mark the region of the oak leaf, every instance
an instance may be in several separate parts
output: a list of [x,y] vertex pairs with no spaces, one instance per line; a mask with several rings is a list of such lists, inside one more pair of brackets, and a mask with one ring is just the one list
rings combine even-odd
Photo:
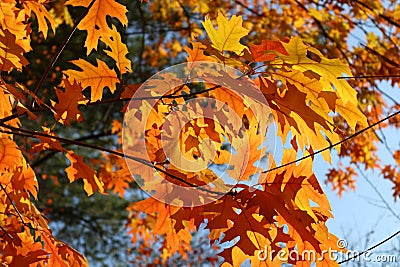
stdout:
[[6,172],[12,172],[16,167],[21,166],[23,158],[22,154],[20,150],[15,142],[9,138],[3,135],[0,135],[0,171],[1,173]]
[[84,189],[89,196],[93,194],[95,190],[104,193],[104,186],[103,182],[99,180],[96,173],[93,168],[85,163],[82,156],[76,154],[72,151],[67,151],[66,156],[71,162],[71,166],[67,167],[65,171],[66,171],[68,178],[71,183],[75,181],[80,178],[82,178],[84,183]]
[[[235,138],[232,143],[232,145],[237,151],[232,157],[231,162],[234,162],[233,167],[234,168],[227,171],[230,176],[239,181],[242,180],[250,180],[251,176],[262,170],[260,169],[257,163],[261,160],[265,153],[266,147],[262,147],[262,143],[264,142],[264,137],[257,133],[257,128],[253,127],[246,133],[248,135],[244,137],[248,139],[248,146],[239,138]],[[238,146],[235,142],[239,142]]]
[[289,55],[286,50],[282,43],[279,41],[266,40],[262,40],[261,44],[258,45],[250,44],[250,51],[254,58],[254,61],[259,62],[267,61],[271,61],[275,59],[277,56],[277,52],[284,55]]
[[23,54],[25,51],[21,46],[17,44],[16,40],[16,36],[9,31],[10,30],[4,29],[5,30],[0,29],[0,71],[10,71],[15,68],[15,69],[20,70],[29,63]]
[[17,192],[21,192],[26,197],[28,197],[27,191],[28,192],[36,199],[37,199],[38,183],[34,172],[32,168],[28,165],[27,165],[26,161],[23,157],[22,159],[22,164],[16,168],[14,170],[12,174],[11,181],[12,186],[13,190]]
[[239,42],[242,37],[246,36],[250,31],[242,26],[243,21],[241,16],[233,15],[229,21],[222,13],[218,13],[217,21],[218,29],[216,30],[212,24],[211,20],[207,17],[202,23],[204,27],[212,42],[212,46],[221,52],[226,51],[232,51],[237,54],[241,54],[244,49],[248,48]]
[[47,259],[48,252],[43,250],[32,250],[34,251],[30,251],[25,255],[21,255],[21,254],[13,256],[11,261],[8,266],[33,266],[32,264],[40,262],[43,262],[43,260]]
[[[109,35],[110,28],[107,24],[106,18],[109,16],[118,19],[125,27],[128,22],[126,15],[127,11],[126,7],[120,4],[114,0],[93,0],[95,1],[93,5],[88,12],[84,19],[79,23],[78,29],[87,31],[87,37],[85,42],[85,46],[87,49],[87,55],[94,49],[96,50],[100,37]],[[70,0],[65,4],[75,6],[81,6],[88,7],[92,0]]]
[[30,16],[32,16],[32,13],[35,13],[38,24],[39,32],[43,32],[44,38],[47,38],[48,31],[48,27],[47,22],[49,23],[52,30],[55,34],[56,25],[56,21],[54,19],[47,10],[43,4],[43,1],[24,1],[23,4],[24,4],[26,13]]
[[105,50],[105,53],[116,61],[118,70],[122,74],[126,73],[131,71],[131,61],[126,57],[129,52],[127,46],[122,42],[121,37],[119,33],[114,25],[112,25],[112,28],[106,36],[102,36],[100,40],[102,41],[108,46],[110,50]]
[[0,28],[5,30],[6,29],[12,34],[16,37],[16,44],[22,48],[26,52],[31,50],[30,42],[30,38],[29,33],[30,35],[29,27],[27,27],[25,22],[26,18],[25,10],[16,6],[19,5],[16,1],[0,1]]
[[103,91],[104,87],[108,87],[113,94],[116,89],[116,85],[119,81],[116,72],[108,67],[105,62],[98,59],[96,61],[98,66],[95,66],[86,61],[81,59],[70,61],[81,69],[81,71],[73,70],[68,70],[64,71],[64,74],[67,75],[70,81],[76,80],[74,81],[81,83],[83,90],[88,87],[91,87],[91,97],[90,101],[95,102],[102,99]]
[[[45,137],[40,135],[36,135],[36,136],[40,141],[40,143],[33,144],[31,149],[30,150],[30,151],[35,152],[39,152],[45,150],[62,151],[64,150],[61,144],[58,140],[49,137]],[[45,133],[49,135],[56,136],[55,134],[51,132],[49,128],[45,127],[42,127],[42,128],[44,132]]]
[[[348,103],[348,102],[354,106],[357,106],[357,93],[349,84],[345,79],[337,79],[344,75],[351,76],[351,72],[348,66],[338,59],[329,59],[316,49],[306,45],[299,37],[294,37],[290,39],[289,43],[283,43],[284,46],[289,55],[284,55],[282,54],[278,57],[288,64],[293,65],[293,69],[304,71],[312,71],[320,76],[320,80],[324,91],[336,91],[338,96],[342,99],[344,105]],[[365,125],[365,116],[359,118],[359,122]]]
[[40,236],[43,240],[46,251],[50,252],[48,262],[49,266],[60,267],[74,266],[87,267],[89,266],[86,258],[75,250],[66,244],[54,238],[54,237],[44,234]]
[[[0,116],[1,118],[5,118],[11,115],[12,115],[13,111],[12,100],[11,102],[10,96],[8,93],[8,89],[6,85],[2,85],[1,83],[0,88],[0,104],[1,102],[0,109]],[[16,127],[18,126],[18,119],[14,120],[11,121],[14,123],[10,124]],[[0,128],[1,130],[1,126]]]
[[79,122],[83,121],[83,115],[78,108],[78,104],[86,104],[88,101],[82,93],[82,89],[81,85],[76,82],[71,83],[66,79],[63,80],[65,91],[60,90],[55,88],[58,100],[58,103],[52,101],[52,104],[56,112],[54,115],[56,120],[62,124],[69,125],[72,120]]
[[193,48],[189,48],[188,46],[185,46],[184,49],[187,53],[188,54],[187,59],[188,62],[203,61],[215,62],[216,60],[214,57],[208,56],[204,54],[204,52],[206,48],[206,46],[199,42],[191,42]]
[[175,228],[176,221],[170,217],[177,212],[180,208],[175,206],[169,205],[159,201],[153,198],[150,198],[137,202],[131,205],[128,210],[132,211],[139,210],[144,213],[151,217],[157,216],[157,219],[152,227],[153,232],[158,235],[166,235],[165,242],[169,252],[167,253],[172,254],[178,251],[181,255],[185,254],[184,249],[191,241],[192,237],[188,229],[180,229],[178,232]]
[[362,113],[358,107],[358,105],[350,102],[346,103],[341,99],[337,99],[336,101],[336,105],[335,109],[346,121],[350,127],[350,128],[354,130],[357,124],[357,123],[362,127],[367,127],[368,125],[365,115]]

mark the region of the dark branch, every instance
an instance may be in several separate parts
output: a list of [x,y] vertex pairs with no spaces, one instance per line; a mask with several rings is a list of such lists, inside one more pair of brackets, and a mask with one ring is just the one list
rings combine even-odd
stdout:
[[326,147],[322,149],[307,155],[295,160],[286,163],[272,168],[262,172],[263,173],[267,173],[296,163],[308,158],[313,157],[313,156],[321,153],[327,150],[329,150],[341,144],[346,142],[359,135],[368,130],[373,128],[383,122],[387,120],[400,114],[400,111],[398,111],[394,113],[370,125],[341,140]]
[[[88,6],[75,23],[69,34],[66,37],[56,53],[52,59],[50,63],[41,77],[33,93],[36,95],[42,87],[48,75],[64,49],[70,40],[72,36],[76,30],[78,26],[85,16],[86,16],[90,9],[92,7],[96,0],[92,0]],[[34,98],[32,98],[28,106],[28,109],[32,109],[34,102]]]

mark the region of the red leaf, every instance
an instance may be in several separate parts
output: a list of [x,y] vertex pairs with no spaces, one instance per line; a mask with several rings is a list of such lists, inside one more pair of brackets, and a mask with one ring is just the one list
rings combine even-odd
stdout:
[[260,45],[256,45],[250,44],[250,50],[254,58],[254,61],[258,62],[269,61],[274,60],[277,55],[277,52],[281,54],[288,55],[287,51],[286,50],[280,41],[264,40],[263,40]]
[[81,85],[76,82],[71,83],[66,79],[64,79],[63,82],[65,86],[65,92],[59,89],[55,89],[58,99],[58,103],[53,102],[54,109],[56,110],[55,119],[63,124],[70,125],[71,120],[75,120],[79,122],[83,121],[83,116],[78,107],[79,104],[86,104],[88,101],[82,93],[82,89]]

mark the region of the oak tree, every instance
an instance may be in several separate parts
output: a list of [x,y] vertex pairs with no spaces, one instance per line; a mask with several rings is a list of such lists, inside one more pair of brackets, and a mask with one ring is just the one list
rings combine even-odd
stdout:
[[[325,223],[334,217],[321,183],[328,183],[340,194],[355,187],[356,167],[374,171],[393,183],[393,198],[400,195],[400,147],[388,146],[384,131],[400,128],[398,98],[380,89],[380,81],[387,80],[394,86],[399,84],[398,36],[400,29],[400,5],[393,1],[315,1],[311,0],[235,1],[158,0],[125,2],[112,0],[4,0],[0,4],[0,261],[4,266],[88,266],[86,255],[107,254],[91,235],[95,234],[119,254],[125,254],[137,266],[165,265],[177,257],[191,265],[195,256],[213,266],[219,263],[217,257],[200,255],[194,251],[203,249],[191,242],[195,232],[204,226],[208,231],[208,241],[222,259],[222,266],[239,266],[248,259],[253,266],[312,266],[339,266],[337,261],[324,252],[333,250],[345,252]],[[330,162],[333,155],[337,155],[340,163],[327,170],[326,178],[316,176],[313,169],[316,156]],[[53,233],[63,224],[86,225],[80,233]],[[384,163],[378,156],[379,142],[385,143],[393,161]],[[66,242],[69,236],[74,244],[85,241],[84,251],[79,251]],[[127,237],[136,248],[117,245],[125,243]],[[158,259],[151,255],[155,247],[160,251]],[[303,257],[311,251],[315,258]],[[113,238],[103,232],[115,233]]]

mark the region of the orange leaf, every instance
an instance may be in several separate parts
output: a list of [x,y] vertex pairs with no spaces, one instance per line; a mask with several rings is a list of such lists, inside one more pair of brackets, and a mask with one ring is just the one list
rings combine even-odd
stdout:
[[67,70],[64,72],[68,77],[70,81],[75,79],[77,82],[81,83],[83,89],[84,89],[90,86],[91,88],[91,102],[95,102],[102,99],[103,91],[104,87],[108,87],[112,93],[116,90],[116,85],[119,81],[119,80],[114,70],[112,70],[107,66],[105,62],[98,59],[96,59],[98,66],[95,66],[86,61],[82,59],[70,61],[77,66],[82,69],[82,71],[72,70]]
[[55,110],[56,110],[55,117],[56,120],[63,124],[70,125],[70,120],[75,120],[79,122],[83,121],[83,116],[78,107],[79,104],[84,104],[88,101],[82,93],[82,89],[81,85],[75,82],[72,84],[66,79],[63,80],[65,87],[65,92],[55,88],[59,103],[52,102]]
[[214,57],[208,56],[204,54],[204,52],[206,48],[206,46],[198,42],[192,42],[193,49],[192,49],[187,46],[184,47],[184,49],[188,54],[187,60],[188,62],[203,61],[210,61],[215,62],[216,60]]
[[23,54],[25,51],[21,46],[16,43],[16,36],[6,29],[2,30],[0,28],[0,71],[10,71],[15,68],[18,70],[22,70],[22,67],[27,65],[29,63]]
[[64,243],[58,240],[51,236],[51,238],[45,234],[40,236],[44,242],[45,248],[50,254],[48,262],[48,265],[54,267],[61,267],[74,266],[87,267],[88,265],[86,258],[70,247]]
[[[1,102],[0,109],[0,118],[5,118],[11,115],[12,115],[13,111],[12,108],[13,110],[12,102],[9,94],[8,93],[8,88],[4,85],[0,85],[0,104]],[[11,124],[10,122],[7,124],[14,126],[14,127],[18,127],[19,120],[18,119],[14,119]]]
[[36,179],[35,175],[32,169],[26,162],[26,161],[17,145],[14,141],[3,135],[4,136],[0,136],[0,183],[6,185],[10,184],[13,191],[18,192],[23,192],[23,194],[28,194],[25,192],[30,192],[36,199],[37,193],[38,183]]
[[260,45],[256,45],[250,44],[250,51],[254,58],[254,61],[259,62],[266,61],[270,61],[276,58],[277,54],[277,52],[284,55],[288,55],[287,51],[286,50],[280,41],[264,40],[263,39]]
[[[34,144],[32,146],[31,151],[34,152],[39,152],[44,150],[48,150],[63,151],[63,148],[61,144],[58,140],[50,138],[51,137],[46,137],[38,135],[34,136],[40,140],[40,143]],[[51,133],[50,129],[46,127],[42,127],[44,131],[44,133],[54,136],[57,136],[53,133]]]
[[[231,161],[235,163],[233,169],[227,171],[231,177],[237,180],[250,180],[251,176],[262,170],[258,166],[257,162],[265,155],[266,147],[263,147],[262,145],[265,139],[261,134],[257,134],[257,128],[253,127],[247,131],[247,137],[249,142],[248,146],[244,145],[240,145],[241,142],[243,142],[240,138],[236,138],[232,143],[233,147],[237,147],[237,153],[233,155]],[[240,144],[236,146],[236,142]]]
[[164,235],[166,236],[165,240],[170,253],[173,253],[177,251],[184,255],[183,247],[188,245],[190,242],[192,237],[188,229],[182,229],[178,231],[175,228],[175,221],[170,217],[179,210],[179,207],[174,206],[166,204],[157,200],[153,198],[149,198],[144,200],[137,202],[131,205],[128,210],[132,211],[139,210],[143,212],[152,217],[157,216],[157,219],[154,226],[152,230],[155,234]]
[[[97,48],[98,42],[101,36],[109,36],[110,29],[107,24],[106,18],[109,16],[118,19],[125,27],[128,22],[126,15],[127,11],[126,7],[113,0],[95,0],[95,2],[88,12],[88,13],[78,26],[78,29],[87,31],[88,35],[84,46],[88,48],[87,53],[88,55],[92,50]],[[91,0],[70,0],[65,4],[75,6],[82,6],[86,7],[90,4]]]
[[53,32],[55,32],[56,26],[56,22],[50,14],[46,9],[43,4],[43,1],[38,2],[36,1],[23,1],[24,4],[26,12],[31,16],[32,16],[32,12],[35,13],[38,22],[39,32],[43,32],[44,38],[47,38],[48,31],[48,27],[47,22],[48,21]]
[[27,166],[25,159],[23,158],[22,166],[19,167],[14,170],[11,180],[13,190],[16,191],[23,192],[24,195],[27,192],[31,193],[34,198],[37,199],[38,183],[33,170],[28,164]]
[[129,84],[125,86],[123,91],[120,96],[121,99],[128,98],[132,98],[135,93],[137,90],[141,85],[142,84]]
[[69,179],[71,183],[77,180],[77,179],[82,178],[84,182],[84,189],[89,196],[93,194],[95,190],[96,190],[102,193],[104,192],[104,186],[103,182],[99,180],[93,168],[85,163],[82,156],[77,155],[72,151],[67,151],[66,156],[70,161],[71,165],[65,170]]
[[29,251],[27,255],[19,255],[12,257],[12,260],[10,264],[6,266],[16,266],[14,267],[21,266],[33,266],[30,264],[36,263],[43,260],[47,259],[47,252],[42,250],[38,250],[34,251]]
[[1,173],[6,172],[11,172],[16,166],[20,165],[23,159],[21,152],[18,148],[18,147],[14,141],[4,136],[0,136],[0,171]]

